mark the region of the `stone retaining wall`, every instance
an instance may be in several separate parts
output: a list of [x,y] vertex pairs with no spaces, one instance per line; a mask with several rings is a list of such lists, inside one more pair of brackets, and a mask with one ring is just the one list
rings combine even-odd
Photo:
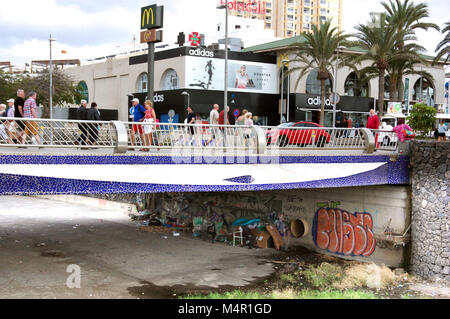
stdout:
[[434,141],[415,141],[411,143],[412,187],[412,226],[411,231],[412,239],[410,267],[413,273],[427,279],[445,279],[450,281],[450,151],[450,142],[438,143]]

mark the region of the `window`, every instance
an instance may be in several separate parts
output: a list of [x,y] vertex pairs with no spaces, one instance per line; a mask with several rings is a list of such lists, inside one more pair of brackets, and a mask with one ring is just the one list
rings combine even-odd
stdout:
[[75,100],[76,104],[80,104],[82,99],[89,101],[89,94],[88,87],[85,81],[81,81],[78,83],[78,87],[80,94],[81,92],[81,99],[80,99]]
[[160,85],[162,90],[173,90],[178,89],[178,76],[175,70],[173,69],[167,69],[163,74],[162,76]]
[[364,80],[357,76],[356,72],[351,72],[348,76],[345,81],[344,88],[346,97],[347,96],[368,97],[368,91],[369,93],[368,85],[368,81]]
[[287,28],[290,29],[294,29],[294,24],[292,23],[287,23]]
[[[311,71],[307,78],[306,83],[306,93],[309,94],[321,94],[321,82],[317,79],[318,73],[318,69],[313,69],[315,70]],[[325,88],[326,94],[327,94],[331,93],[331,89],[332,87],[330,78],[325,81]]]
[[308,23],[304,23],[303,26],[304,29],[310,29],[310,24]]
[[421,78],[419,78],[414,85],[413,94],[413,100],[418,102],[422,102],[430,106],[434,106],[434,89],[432,83],[431,83],[425,78],[419,79]]
[[292,21],[294,20],[294,16],[292,15],[287,15],[287,20]]
[[147,73],[141,73],[138,78],[137,83],[137,93],[146,93],[148,89],[147,90],[147,86],[148,80]]

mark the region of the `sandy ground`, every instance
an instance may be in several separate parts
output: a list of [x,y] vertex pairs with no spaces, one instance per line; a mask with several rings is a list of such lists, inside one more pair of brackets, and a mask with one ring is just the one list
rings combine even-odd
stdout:
[[[178,238],[169,233],[165,239],[162,234],[137,231],[136,225],[123,213],[32,197],[8,196],[0,196],[0,298],[165,298],[172,297],[169,287],[201,287],[208,288],[245,286],[263,280],[273,273],[273,265],[264,261],[260,258],[273,253],[273,250],[252,250],[219,244],[213,244],[193,238],[191,234],[183,234]],[[80,288],[69,288],[67,283],[75,285],[80,277]],[[79,268],[81,277],[76,276]]]

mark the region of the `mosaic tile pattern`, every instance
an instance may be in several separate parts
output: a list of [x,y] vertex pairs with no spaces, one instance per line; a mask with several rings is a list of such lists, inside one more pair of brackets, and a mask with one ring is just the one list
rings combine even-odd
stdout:
[[[393,162],[389,160],[389,156],[329,156],[313,157],[288,156],[279,158],[280,163],[354,163],[386,161],[386,164],[372,171],[341,178],[328,179],[294,183],[270,184],[251,184],[252,176],[238,176],[235,185],[175,185],[140,183],[106,182],[91,180],[84,180],[29,176],[5,174],[0,174],[0,194],[75,194],[138,193],[185,192],[249,191],[324,188],[362,186],[393,184],[409,184],[409,171],[408,166],[409,158],[405,156]],[[0,155],[0,164],[83,164],[178,164],[179,159],[167,156],[163,157],[123,156],[76,156]],[[201,164],[208,165],[208,159],[203,159]],[[261,162],[266,163],[264,158],[257,158]],[[238,163],[243,164],[239,159]],[[252,159],[248,159],[252,164]]]

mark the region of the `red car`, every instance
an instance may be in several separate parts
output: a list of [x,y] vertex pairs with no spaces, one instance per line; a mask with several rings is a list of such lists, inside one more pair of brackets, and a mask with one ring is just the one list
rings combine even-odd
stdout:
[[303,122],[291,123],[286,123],[279,126],[279,128],[270,130],[266,135],[268,145],[275,144],[281,147],[285,147],[289,145],[297,145],[301,146],[314,144],[313,143],[319,147],[323,147],[330,142],[330,136],[326,129],[320,129],[324,127],[316,123],[301,121]]

